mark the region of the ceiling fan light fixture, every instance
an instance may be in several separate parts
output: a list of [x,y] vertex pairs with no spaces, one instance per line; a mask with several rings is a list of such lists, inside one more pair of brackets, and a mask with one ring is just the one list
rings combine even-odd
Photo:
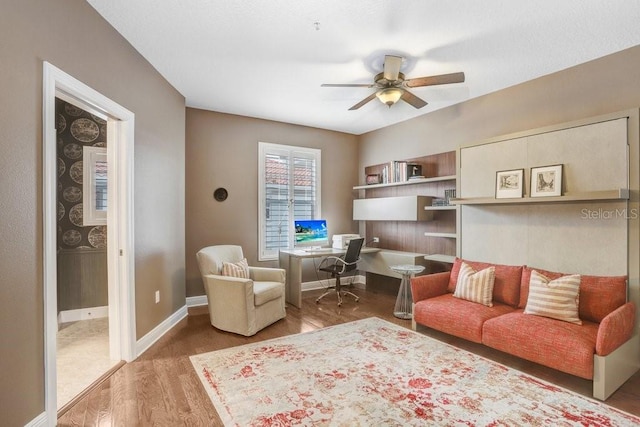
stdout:
[[386,88],[381,90],[376,93],[377,98],[384,104],[390,107],[399,101],[403,93],[401,89],[393,87],[391,88]]

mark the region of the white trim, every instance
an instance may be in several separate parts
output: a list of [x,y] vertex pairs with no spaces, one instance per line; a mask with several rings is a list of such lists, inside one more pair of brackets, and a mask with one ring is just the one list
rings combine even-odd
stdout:
[[25,425],[25,427],[44,427],[50,425],[55,425],[56,420],[51,423],[48,422],[47,417],[47,413],[43,412],[35,418]]
[[55,118],[55,96],[80,101],[82,105],[107,117],[107,156],[113,165],[108,171],[109,188],[108,229],[108,247],[107,252],[108,268],[110,348],[116,355],[115,359],[129,361],[135,359],[135,290],[133,230],[133,174],[134,114],[44,60],[43,65],[43,281],[44,313],[44,365],[45,409],[48,425],[55,425],[57,418],[56,361],[57,305],[57,273],[56,256],[57,215],[56,196],[57,164]]
[[152,346],[152,345],[175,326],[188,315],[187,306],[184,305],[143,337],[136,342],[136,354],[139,356]]
[[60,311],[58,314],[58,324],[93,319],[101,318],[105,318],[109,316],[108,310],[108,306],[99,306],[95,307],[70,310]]
[[207,296],[205,295],[201,295],[199,296],[187,297],[186,299],[186,303],[187,307],[190,307],[203,306],[208,304]]

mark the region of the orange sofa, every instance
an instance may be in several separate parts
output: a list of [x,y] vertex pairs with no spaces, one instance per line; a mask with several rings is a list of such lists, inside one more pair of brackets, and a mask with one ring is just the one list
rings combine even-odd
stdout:
[[[413,329],[421,325],[497,349],[504,352],[574,375],[594,381],[594,397],[604,400],[638,369],[640,342],[637,335],[633,335],[637,307],[631,302],[627,302],[627,282],[625,276],[608,277],[581,275],[580,280],[578,312],[582,325],[576,324],[541,316],[524,313],[529,293],[529,281],[533,268],[525,266],[511,266],[456,259],[451,271],[415,277],[411,283],[414,304],[413,313]],[[493,265],[495,271],[491,307],[453,296],[463,261],[477,272]],[[539,273],[552,280],[567,274],[535,269]]]

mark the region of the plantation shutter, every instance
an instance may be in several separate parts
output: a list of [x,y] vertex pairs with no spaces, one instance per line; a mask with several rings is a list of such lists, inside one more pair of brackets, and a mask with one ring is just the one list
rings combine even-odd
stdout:
[[320,150],[264,143],[260,143],[260,180],[259,203],[260,215],[259,260],[277,259],[279,249],[293,247],[293,219],[315,219],[319,217],[320,210],[319,193]]

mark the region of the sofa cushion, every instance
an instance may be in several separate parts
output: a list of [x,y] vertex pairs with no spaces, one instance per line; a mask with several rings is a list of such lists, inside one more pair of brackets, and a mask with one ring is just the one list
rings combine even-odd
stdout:
[[593,363],[598,327],[597,323],[586,321],[581,325],[574,324],[544,317],[524,315],[521,309],[486,321],[483,326],[482,343],[498,350],[574,375],[587,379],[593,379]]
[[221,273],[224,276],[236,277],[238,278],[249,279],[249,268],[248,263],[246,258],[244,258],[236,263],[228,262],[223,262]]
[[535,270],[530,273],[529,294],[524,313],[534,315],[542,316],[581,325],[582,323],[578,316],[578,307],[580,283],[580,275],[576,275],[562,276],[556,279],[552,280],[541,274]]
[[479,303],[489,307],[493,307],[492,300],[492,294],[495,276],[495,267],[492,266],[477,272],[467,264],[463,262],[460,269],[456,286],[453,296],[459,298],[469,301]]
[[499,302],[516,307],[518,304],[520,296],[521,280],[523,266],[511,266],[481,262],[463,260],[456,257],[450,275],[448,291],[454,293],[461,265],[463,261],[477,271],[482,270],[491,266],[495,266],[495,278],[493,290],[493,302]]
[[415,322],[428,327],[462,338],[478,343],[482,343],[482,325],[487,320],[500,315],[511,312],[514,308],[498,302],[494,302],[494,306],[490,308],[486,306],[453,297],[451,293],[420,301],[415,303],[413,313]]
[[284,284],[280,282],[270,282],[266,281],[262,282],[256,280],[253,285],[254,295],[254,302],[255,306],[259,306],[265,303],[279,298],[283,296],[285,289]]
[[[595,322],[600,322],[610,313],[619,307],[625,304],[627,296],[627,280],[626,276],[596,276],[582,275],[581,278],[579,304],[579,315],[580,319]],[[533,268],[525,267],[522,274],[519,308],[524,308],[528,299],[530,275]],[[537,271],[552,280],[568,274],[553,272],[536,268]]]

